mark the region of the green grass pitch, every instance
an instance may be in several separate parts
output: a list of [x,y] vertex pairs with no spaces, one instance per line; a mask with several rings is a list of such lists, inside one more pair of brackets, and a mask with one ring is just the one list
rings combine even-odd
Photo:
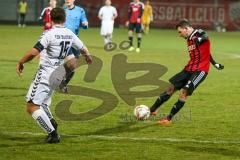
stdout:
[[[118,48],[111,52],[106,52],[103,48],[103,41],[98,28],[91,28],[85,31],[81,31],[80,37],[88,47],[91,53],[102,60],[103,65],[99,74],[94,82],[90,83],[83,80],[87,68],[86,66],[78,68],[75,75],[70,84],[72,85],[90,88],[109,93],[115,96],[119,101],[117,107],[112,111],[97,118],[86,121],[66,121],[56,116],[55,107],[62,100],[74,100],[70,112],[77,114],[91,110],[101,104],[101,100],[83,96],[65,95],[58,93],[53,96],[51,109],[59,125],[59,132],[62,138],[59,144],[44,144],[45,134],[25,111],[26,102],[24,98],[38,65],[38,61],[34,60],[25,65],[24,75],[19,78],[15,71],[17,61],[35,44],[42,31],[42,27],[33,27],[19,28],[15,26],[0,26],[0,98],[0,159],[4,160],[9,159],[19,160],[26,159],[33,160],[50,159],[55,160],[80,159],[78,160],[113,159],[123,160],[144,159],[158,160],[163,159],[215,160],[240,159],[240,108],[240,100],[239,96],[240,90],[240,76],[239,72],[240,64],[239,32],[232,32],[220,33],[209,31],[212,47],[212,54],[217,61],[225,65],[225,70],[219,71],[212,66],[207,78],[187,101],[184,107],[178,114],[172,125],[166,127],[157,125],[154,119],[147,121],[136,121],[132,118],[133,108],[123,101],[117,93],[111,79],[111,63],[114,55],[125,54],[128,58],[128,63],[154,63],[166,66],[169,70],[160,79],[166,81],[174,74],[180,71],[187,62],[188,57],[185,39],[180,38],[175,30],[151,30],[149,35],[143,35],[142,48],[140,53],[124,51]],[[158,110],[160,114],[167,114],[179,96],[176,94]],[[127,39],[127,29],[115,29],[113,40],[117,43]],[[153,103],[158,95],[152,97],[136,98],[137,104],[145,104],[149,106]],[[152,89],[154,86],[141,86],[133,88],[136,91]],[[127,74],[131,78],[143,75],[142,71]]]

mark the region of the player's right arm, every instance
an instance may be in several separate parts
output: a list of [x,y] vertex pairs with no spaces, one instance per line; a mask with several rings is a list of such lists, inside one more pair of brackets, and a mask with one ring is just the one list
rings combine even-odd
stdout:
[[128,22],[127,20],[125,25],[128,26],[132,15],[132,10],[131,5],[130,3],[128,10]]
[[35,46],[24,55],[17,64],[16,69],[17,74],[20,76],[21,76],[23,72],[24,66],[23,64],[27,62],[32,60],[35,56],[39,55],[41,51],[45,49],[48,44],[48,40],[47,40],[45,32],[44,32],[37,43],[36,42]]
[[99,19],[102,20],[102,13],[103,15],[102,11],[103,13],[102,9],[103,11],[102,7],[99,11],[98,16]]
[[16,69],[17,74],[20,76],[21,76],[23,72],[24,66],[23,64],[29,61],[30,61],[36,56],[40,53],[36,48],[33,48],[27,52],[20,60],[17,64]]
[[83,8],[80,12],[81,12],[80,22],[81,20],[80,24],[81,22],[80,26],[81,25],[83,29],[88,29],[88,22],[85,11],[84,10]]
[[39,20],[43,20],[44,22],[43,16],[44,18],[45,14],[46,8],[44,8],[41,13],[40,18],[39,16]]

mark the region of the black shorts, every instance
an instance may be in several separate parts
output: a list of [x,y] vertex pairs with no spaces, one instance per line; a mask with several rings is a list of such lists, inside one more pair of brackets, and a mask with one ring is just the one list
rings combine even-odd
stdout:
[[130,23],[129,26],[129,30],[134,31],[134,29],[136,33],[141,33],[142,32],[142,28],[141,23]]
[[190,95],[193,93],[193,92],[203,80],[207,77],[207,73],[203,71],[189,72],[183,70],[175,75],[171,78],[169,80],[170,83],[174,85],[175,89],[179,90],[183,88],[187,90],[189,96]]

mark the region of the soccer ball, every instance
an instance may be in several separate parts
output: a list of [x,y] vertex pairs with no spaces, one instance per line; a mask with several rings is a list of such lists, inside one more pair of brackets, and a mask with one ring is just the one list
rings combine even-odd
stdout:
[[134,114],[138,121],[139,120],[144,120],[148,119],[149,115],[150,117],[150,112],[149,108],[145,105],[139,105],[137,106],[136,106],[134,110]]

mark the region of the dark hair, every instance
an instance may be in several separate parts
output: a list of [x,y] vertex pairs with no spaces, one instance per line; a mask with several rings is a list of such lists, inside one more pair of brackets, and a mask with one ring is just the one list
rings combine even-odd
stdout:
[[186,19],[182,19],[182,21],[181,19],[177,25],[176,24],[176,29],[179,27],[183,28],[187,27],[191,27],[191,26],[190,22]]
[[66,15],[65,10],[59,7],[54,8],[52,9],[50,14],[51,16],[52,21],[55,23],[64,23],[66,18]]

